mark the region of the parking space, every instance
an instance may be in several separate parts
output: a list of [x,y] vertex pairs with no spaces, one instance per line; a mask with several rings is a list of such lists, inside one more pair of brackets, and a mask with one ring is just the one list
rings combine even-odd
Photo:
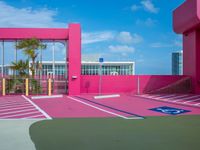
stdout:
[[180,104],[184,105],[189,106],[199,107],[200,109],[200,95],[188,94],[167,94],[169,95],[163,94],[145,94],[143,95],[137,95],[140,97],[156,100],[160,101],[164,101],[166,102]]
[[6,96],[4,97],[0,97],[0,119],[48,119],[46,118],[50,119],[50,118],[47,114],[31,101],[26,97],[24,96]]

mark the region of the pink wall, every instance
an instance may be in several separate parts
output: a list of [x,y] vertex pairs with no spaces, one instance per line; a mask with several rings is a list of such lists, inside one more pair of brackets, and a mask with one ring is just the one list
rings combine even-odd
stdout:
[[183,62],[184,69],[183,70],[184,75],[188,75],[192,77],[192,81],[193,81],[194,88],[193,88],[195,93],[200,93],[200,58],[200,31],[196,31],[198,30],[191,32],[186,35],[183,36],[183,52],[184,50],[183,57],[184,61]]
[[68,38],[68,29],[66,28],[47,28],[0,28],[0,39],[3,40],[13,40],[31,38],[36,37],[34,38],[49,40],[67,40]]
[[[139,77],[140,83],[140,91],[141,93],[161,88],[162,87],[170,84],[181,79],[186,76],[173,76],[149,75],[142,75],[138,76],[136,75],[134,76],[102,76],[102,93],[117,93],[130,92],[137,93],[138,85],[137,86],[138,81],[138,77]],[[98,93],[99,87],[99,76],[92,76],[82,75],[81,78],[81,93]]]
[[196,28],[196,25],[199,24],[200,18],[200,12],[199,7],[195,7],[200,4],[200,1],[198,0],[188,0],[185,2],[176,9],[174,10],[173,15],[173,23],[174,31],[177,33],[182,33],[193,29]]
[[[68,61],[69,61],[68,65],[69,73],[68,71],[69,85],[69,95],[76,95],[80,94],[80,83],[81,65],[81,29],[79,24],[72,24],[70,25],[69,26],[69,33],[68,50]],[[73,75],[74,76],[78,77],[75,79],[73,79]]]
[[193,84],[193,88],[195,93],[200,93],[200,42],[200,0],[188,0],[185,2],[175,10],[174,9],[173,16],[173,22],[174,30],[176,33],[183,34],[183,75],[187,75],[192,77]]

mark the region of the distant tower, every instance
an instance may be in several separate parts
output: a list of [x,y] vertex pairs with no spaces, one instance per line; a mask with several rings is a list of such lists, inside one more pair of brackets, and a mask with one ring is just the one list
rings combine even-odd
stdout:
[[172,55],[172,75],[182,75],[183,73],[183,52],[181,51],[177,52],[173,52]]

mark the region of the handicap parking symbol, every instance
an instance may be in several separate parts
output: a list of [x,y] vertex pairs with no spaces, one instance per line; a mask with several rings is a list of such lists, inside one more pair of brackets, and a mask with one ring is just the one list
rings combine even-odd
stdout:
[[189,110],[179,109],[180,108],[175,108],[164,106],[162,107],[160,107],[149,109],[150,110],[158,112],[172,115],[176,115],[184,113],[191,112]]

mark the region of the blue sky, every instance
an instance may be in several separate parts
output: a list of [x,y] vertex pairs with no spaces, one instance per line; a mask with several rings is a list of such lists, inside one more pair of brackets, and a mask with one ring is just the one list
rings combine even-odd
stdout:
[[104,57],[105,61],[136,61],[136,74],[171,74],[171,52],[182,50],[182,36],[174,34],[172,27],[172,11],[181,4],[184,0],[110,0],[34,0],[0,0],[0,6],[1,10],[0,15],[0,27],[67,27],[67,24],[71,22],[77,22],[81,24],[83,33],[82,44],[82,58],[85,60],[98,60],[98,57]]

